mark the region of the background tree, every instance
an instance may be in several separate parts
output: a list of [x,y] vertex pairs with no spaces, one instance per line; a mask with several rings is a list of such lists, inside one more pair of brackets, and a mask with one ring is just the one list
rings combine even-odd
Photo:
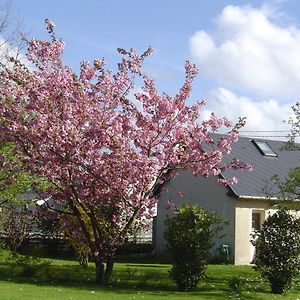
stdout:
[[293,280],[299,273],[300,263],[300,219],[292,215],[286,210],[280,210],[266,219],[262,226],[262,230],[256,233],[252,239],[252,243],[255,247],[254,269],[260,271],[263,276],[266,277],[270,284],[272,293],[281,294],[290,288]]
[[8,0],[4,1],[0,4],[0,61],[4,62],[7,58],[7,55],[21,58],[21,50],[23,49],[24,43],[23,37],[26,35],[24,31],[22,33],[21,29],[24,30],[22,26],[18,12],[13,5],[13,1]]
[[21,209],[20,205],[11,205],[11,204],[2,209],[0,213],[0,225],[1,239],[4,247],[12,251],[18,251],[22,249],[26,244],[30,238],[36,236],[36,232],[38,221],[33,211]]
[[20,196],[31,188],[33,184],[37,180],[36,176],[30,174],[23,171],[22,162],[14,156],[14,144],[9,142],[0,141],[0,207],[9,202],[11,204],[15,204],[23,202]]
[[3,241],[3,245],[7,248],[13,251],[20,250],[28,241],[28,240],[36,235],[39,224],[38,217],[38,210],[34,209],[27,210],[27,205],[32,208],[35,204],[23,197],[25,193],[32,189],[34,185],[38,190],[42,190],[48,186],[42,179],[23,170],[22,162],[18,158],[14,156],[14,144],[10,142],[0,142],[0,227],[1,237]]
[[300,132],[300,102],[296,102],[296,104],[292,106],[292,110],[294,114],[294,116],[289,119],[288,122],[291,126],[291,130],[290,137],[291,142],[294,142],[296,137],[299,136]]
[[[81,229],[96,266],[96,281],[101,282],[109,279],[113,266],[113,261],[116,250],[122,243],[133,226],[140,220],[150,219],[154,214],[157,201],[153,192],[157,186],[176,174],[177,169],[191,170],[197,176],[215,176],[229,168],[251,168],[237,159],[222,165],[222,157],[230,152],[230,144],[238,140],[238,131],[244,120],[231,129],[229,135],[214,143],[209,131],[216,131],[222,126],[231,127],[232,123],[224,118],[217,118],[213,113],[209,120],[199,121],[203,100],[190,106],[186,103],[190,94],[192,82],[197,72],[195,66],[187,62],[185,66],[186,76],[185,81],[179,92],[174,96],[159,93],[154,82],[141,68],[145,57],[151,54],[151,48],[139,56],[133,49],[129,51],[117,49],[123,57],[115,74],[105,68],[105,61],[99,58],[91,64],[85,61],[81,63],[79,75],[62,63],[62,55],[64,46],[61,40],[57,39],[53,31],[54,25],[46,19],[46,26],[52,41],[32,40],[28,42],[27,59],[33,67],[29,69],[19,61],[12,59],[13,67],[2,65],[0,76],[0,137],[15,143],[14,155],[20,158],[26,171],[46,179],[51,184],[42,197],[51,197],[53,202],[64,208],[64,213],[72,214]],[[226,185],[236,182],[235,177],[228,182],[222,181]],[[136,89],[135,81],[141,91],[131,96]],[[215,144],[207,150],[204,146]]]
[[[7,202],[16,200],[20,194],[28,190],[32,183],[32,176],[23,172],[20,167],[20,161],[15,160],[15,157],[13,152],[14,144],[5,140],[0,133],[0,207]],[[1,71],[3,65],[7,66],[10,64],[8,60],[9,57],[14,57],[16,60],[22,56],[20,54],[25,41],[20,37],[25,35],[21,32],[20,19],[16,10],[15,10],[11,1],[5,1],[0,4],[0,63],[1,61],[0,69]]]
[[[300,167],[295,167],[289,171],[285,179],[280,178],[276,175],[267,183],[266,192],[271,198],[275,196],[281,200],[276,203],[280,208],[287,208],[295,210],[299,210],[300,206],[299,201],[294,201],[295,199],[299,199],[300,193]],[[296,138],[299,137],[300,131],[300,104],[298,101],[292,108],[294,116],[287,121],[291,126],[291,130],[288,141],[285,145],[285,149],[292,151],[299,151],[299,144],[296,143]],[[274,190],[279,191],[274,195]]]
[[178,211],[174,216],[166,219],[166,223],[165,238],[167,242],[167,249],[173,260],[171,269],[169,273],[171,278],[176,284],[179,290],[188,291],[196,287],[198,283],[204,275],[210,253],[211,248],[213,245],[212,239],[222,227],[220,227],[221,219],[217,216],[208,214],[205,210],[200,207],[196,206],[189,207],[186,203]]
[[[284,209],[288,209],[296,211],[300,210],[300,206],[299,201],[294,201],[298,199],[299,199],[300,193],[299,186],[300,188],[300,167],[296,167],[296,168],[290,170],[287,177],[283,180],[279,180],[281,179],[276,176],[273,177],[273,181],[277,186],[279,189],[279,194],[277,197],[281,200],[276,202],[276,203],[280,208]],[[291,151],[299,151],[295,149],[292,150],[291,148]],[[294,146],[292,147],[295,147],[295,143]]]
[[[75,254],[79,262],[79,265],[83,267],[88,267],[88,263],[90,254],[90,249],[83,233],[80,227],[78,228],[76,220],[74,216],[66,215],[61,218],[60,224],[60,228],[63,233],[65,238],[67,239],[69,243],[73,248],[75,252]],[[92,226],[88,229],[92,232]],[[82,211],[82,216],[84,216],[84,214]]]

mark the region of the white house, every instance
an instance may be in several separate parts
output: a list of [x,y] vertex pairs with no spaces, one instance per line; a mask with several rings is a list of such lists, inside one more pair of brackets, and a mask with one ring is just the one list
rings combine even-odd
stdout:
[[[167,208],[168,199],[171,199],[177,207],[186,202],[193,204],[197,204],[201,206],[211,213],[215,213],[220,216],[228,220],[228,225],[224,227],[224,232],[225,236],[220,240],[215,240],[216,248],[221,244],[225,244],[229,246],[230,252],[230,259],[234,264],[241,265],[251,263],[254,253],[254,248],[250,242],[251,234],[255,229],[259,229],[263,221],[271,214],[275,212],[277,207],[276,202],[281,201],[276,196],[272,196],[264,190],[266,184],[274,175],[278,175],[282,180],[286,177],[289,170],[300,165],[300,150],[289,150],[285,149],[285,143],[281,141],[263,140],[252,139],[244,137],[240,137],[238,142],[233,145],[229,159],[236,158],[252,165],[254,171],[234,170],[227,171],[221,176],[226,179],[234,176],[238,178],[238,183],[230,187],[225,187],[217,183],[217,178],[205,178],[192,176],[191,172],[185,171],[180,172],[178,176],[165,184],[169,193],[163,193],[160,197],[157,211],[157,215],[154,220],[153,241],[156,253],[160,255],[165,253],[164,226],[166,216],[174,214],[172,210]],[[183,197],[179,198],[177,193],[182,191]],[[272,191],[274,193],[278,192],[275,185]]]

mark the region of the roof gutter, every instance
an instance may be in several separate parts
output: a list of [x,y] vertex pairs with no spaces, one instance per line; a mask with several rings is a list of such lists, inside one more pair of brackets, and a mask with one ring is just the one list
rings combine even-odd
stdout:
[[[227,186],[238,199],[242,199],[257,200],[266,200],[279,201],[283,199],[276,197],[259,196],[242,195],[239,195],[231,185],[229,185]],[[218,175],[224,179],[224,176],[222,174]]]
[[241,199],[259,200],[280,200],[280,198],[276,197],[271,197],[261,196],[257,196],[241,195],[237,195],[238,198]]
[[[238,194],[233,187],[234,186],[228,185],[227,187],[231,190],[235,197],[237,197],[239,199],[257,200],[263,200],[278,201],[283,200],[282,198],[274,197],[262,196],[258,196],[242,195],[238,195]],[[226,178],[222,175],[222,174],[218,175],[224,179]]]

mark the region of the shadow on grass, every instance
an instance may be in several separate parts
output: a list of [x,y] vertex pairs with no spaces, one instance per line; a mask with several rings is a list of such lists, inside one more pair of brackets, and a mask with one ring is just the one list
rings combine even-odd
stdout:
[[139,268],[137,267],[148,268],[163,268],[168,269],[171,267],[167,265],[163,265],[159,264],[161,265],[149,264],[126,264],[126,266],[130,267],[134,267],[137,268],[135,267]]
[[[0,262],[0,280],[18,283],[27,283],[39,286],[51,286],[68,287],[83,290],[100,290],[104,292],[111,292],[129,294],[140,292],[146,293],[150,295],[159,295],[159,297],[165,297],[174,295],[174,293],[184,296],[195,297],[200,297],[204,299],[229,299],[228,284],[228,279],[234,274],[228,273],[231,269],[226,267],[219,269],[224,271],[220,274],[220,270],[214,270],[200,283],[198,288],[191,292],[187,293],[177,292],[175,284],[169,279],[168,274],[169,265],[151,264],[144,263],[136,264],[130,263],[116,264],[111,281],[104,285],[95,284],[94,280],[95,272],[94,265],[87,268],[69,264],[55,265],[51,265],[39,271],[31,277],[26,277],[21,275],[21,268],[11,263]],[[248,286],[244,291],[254,292],[254,286],[259,285],[259,280],[251,277],[248,281]],[[254,299],[251,295],[244,295],[242,299]]]

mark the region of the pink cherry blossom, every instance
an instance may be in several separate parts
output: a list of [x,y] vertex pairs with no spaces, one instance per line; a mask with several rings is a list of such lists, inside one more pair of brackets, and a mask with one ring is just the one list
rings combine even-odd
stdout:
[[179,198],[183,198],[184,197],[184,193],[179,191],[179,192],[176,193],[176,194]]
[[[117,248],[132,230],[152,218],[158,201],[156,191],[169,179],[176,176],[178,170],[190,170],[197,176],[216,176],[230,168],[250,170],[250,166],[237,160],[222,165],[222,158],[230,152],[231,144],[237,141],[239,128],[243,125],[242,121],[233,127],[229,134],[221,138],[216,147],[208,147],[214,143],[211,132],[216,132],[221,128],[231,126],[231,122],[212,114],[209,120],[199,121],[204,101],[198,101],[191,105],[187,105],[197,71],[193,64],[186,62],[184,83],[175,97],[159,92],[153,80],[142,69],[143,61],[153,51],[150,47],[141,56],[133,49],[128,50],[121,49],[117,50],[123,57],[115,73],[105,68],[105,59],[97,59],[91,64],[85,61],[81,63],[79,74],[63,64],[62,56],[64,45],[53,33],[53,24],[48,20],[45,25],[52,37],[51,41],[31,40],[28,45],[27,59],[35,66],[30,70],[20,62],[15,63],[13,68],[2,65],[0,76],[0,138],[16,143],[15,155],[22,157],[25,170],[44,178],[50,183],[49,188],[42,193],[74,215],[74,219],[93,255],[97,269],[101,270],[103,262],[110,263]],[[136,88],[136,84],[142,87],[132,101],[132,93]],[[231,179],[226,184],[233,184],[237,180]],[[102,275],[97,272],[99,281],[103,280]]]

